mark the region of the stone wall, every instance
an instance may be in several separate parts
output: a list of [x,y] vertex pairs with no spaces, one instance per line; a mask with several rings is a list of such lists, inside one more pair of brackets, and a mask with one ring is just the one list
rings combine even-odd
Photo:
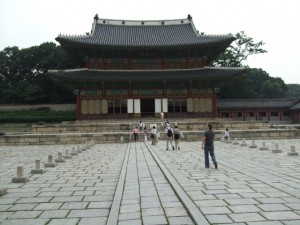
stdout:
[[[118,123],[114,122],[102,123],[74,123],[70,124],[66,123],[58,124],[32,125],[32,132],[41,134],[64,133],[79,133],[102,132],[110,131],[121,132],[130,131],[134,129],[137,124],[128,123],[124,123],[124,119],[122,122]],[[268,122],[244,121],[219,121],[185,121],[181,122],[171,123],[171,127],[177,125],[180,130],[185,131],[199,131],[203,130],[206,123],[211,123],[214,130],[220,130],[228,128],[230,130],[242,130],[255,129],[268,128],[269,125]],[[164,129],[164,122],[153,122],[145,122],[146,128],[150,129],[151,124],[155,124],[159,131]]]
[[[124,143],[125,142],[129,142],[131,139],[131,132],[119,132],[85,133],[72,133],[50,134],[28,134],[8,135],[0,136],[0,145],[39,145],[62,144],[80,144],[89,141],[93,140],[97,143],[120,143],[122,139]],[[247,140],[282,139],[289,139],[300,138],[300,129],[251,129],[247,130],[231,130],[231,138],[243,139],[244,138]],[[203,136],[203,131],[183,131],[185,138],[181,141],[201,141]],[[222,140],[223,134],[223,130],[215,130],[216,135],[215,141]],[[160,131],[160,141],[165,139],[164,133]],[[142,133],[139,136],[139,141],[143,141],[144,137]]]

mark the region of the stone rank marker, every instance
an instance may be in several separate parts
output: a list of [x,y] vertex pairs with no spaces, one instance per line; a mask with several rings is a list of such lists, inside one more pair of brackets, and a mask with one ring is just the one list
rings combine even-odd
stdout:
[[73,151],[69,154],[72,156],[77,156],[79,154],[75,151],[75,147],[73,147],[72,150]]
[[52,155],[48,155],[48,163],[44,163],[46,164],[43,166],[48,167],[56,167],[56,163],[53,163],[53,156]]
[[63,157],[61,152],[58,152],[58,158],[56,159],[55,160],[56,163],[65,163],[65,159]]
[[275,144],[275,149],[272,150],[272,153],[281,153],[282,151],[283,150],[279,150],[278,147],[278,143]]
[[12,179],[12,183],[25,183],[30,180],[29,179],[28,177],[24,177],[24,170],[23,166],[18,166],[17,169],[17,177],[13,177]]
[[0,197],[6,194],[7,194],[7,188],[0,188]]
[[234,138],[233,145],[239,145],[239,143],[236,138]]
[[65,155],[62,157],[65,159],[72,159],[72,157],[69,153],[69,151],[67,148],[65,151]]
[[254,140],[252,140],[252,144],[248,146],[250,147],[248,148],[257,148],[257,145],[256,145]]
[[264,151],[264,150],[268,150],[269,149],[265,146],[265,142],[262,142],[262,147],[259,148],[259,150]]
[[295,146],[291,146],[291,151],[287,153],[289,154],[286,155],[291,156],[298,156],[299,155],[295,150]]
[[247,146],[247,145],[244,138],[243,137],[242,142],[240,145],[241,146]]
[[31,172],[33,174],[43,174],[44,172],[43,168],[42,170],[41,167],[41,161],[40,160],[36,160],[35,163],[35,169],[32,169]]

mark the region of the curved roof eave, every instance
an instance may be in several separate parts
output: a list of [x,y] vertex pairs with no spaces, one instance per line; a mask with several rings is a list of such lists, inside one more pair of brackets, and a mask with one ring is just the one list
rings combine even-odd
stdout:
[[95,70],[85,69],[63,70],[52,70],[48,71],[49,76],[56,79],[62,80],[77,81],[88,82],[92,80],[95,81],[110,81],[114,80],[123,81],[148,81],[171,80],[175,81],[190,80],[220,80],[224,79],[241,74],[244,70],[244,68],[223,68],[205,67],[201,69],[193,69],[171,70]]
[[84,46],[88,47],[119,48],[151,48],[197,46],[225,45],[228,46],[236,39],[231,34],[221,35],[207,35],[203,33],[198,33],[190,16],[188,19],[170,20],[144,21],[113,20],[101,19],[98,18],[94,21],[91,33],[87,33],[86,35],[59,35],[56,39],[61,45],[65,45],[71,47]]

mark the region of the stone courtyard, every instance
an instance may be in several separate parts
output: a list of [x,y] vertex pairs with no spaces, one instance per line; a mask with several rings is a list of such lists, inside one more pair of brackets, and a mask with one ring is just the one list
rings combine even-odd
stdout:
[[[122,225],[149,224],[214,224],[259,225],[300,225],[300,157],[291,155],[291,146],[295,146],[295,153],[300,152],[300,139],[286,139],[282,140],[256,140],[253,148],[253,142],[246,140],[244,147],[240,140],[231,143],[216,141],[215,146],[218,163],[218,169],[205,169],[203,152],[200,148],[201,142],[181,142],[181,150],[173,151],[166,151],[165,140],[160,140],[156,146],[152,146],[150,142],[139,142],[108,144],[107,143],[82,146],[81,151],[61,163],[56,163],[56,167],[44,167],[49,155],[53,155],[53,162],[58,156],[58,151],[65,155],[67,149],[71,154],[79,145],[36,145],[0,146],[1,165],[0,170],[0,188],[4,192],[0,199],[0,225],[91,225],[118,224]],[[17,176],[17,168],[20,164],[24,169],[23,177],[28,178],[27,183],[13,183],[12,179]],[[41,159],[42,174],[32,174],[37,159]],[[273,153],[277,149],[281,153]]]

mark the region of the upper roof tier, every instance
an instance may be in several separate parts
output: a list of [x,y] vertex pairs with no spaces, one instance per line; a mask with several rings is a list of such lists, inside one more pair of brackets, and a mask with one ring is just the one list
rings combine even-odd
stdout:
[[196,46],[200,47],[217,46],[222,46],[222,48],[228,47],[235,39],[232,34],[220,35],[207,35],[203,33],[199,33],[195,28],[190,14],[187,19],[169,20],[142,21],[122,20],[117,20],[99,19],[97,15],[95,15],[91,33],[87,33],[86,35],[60,35],[55,39],[63,46],[73,47],[78,46],[100,47],[137,48],[144,48],[179,47]]

